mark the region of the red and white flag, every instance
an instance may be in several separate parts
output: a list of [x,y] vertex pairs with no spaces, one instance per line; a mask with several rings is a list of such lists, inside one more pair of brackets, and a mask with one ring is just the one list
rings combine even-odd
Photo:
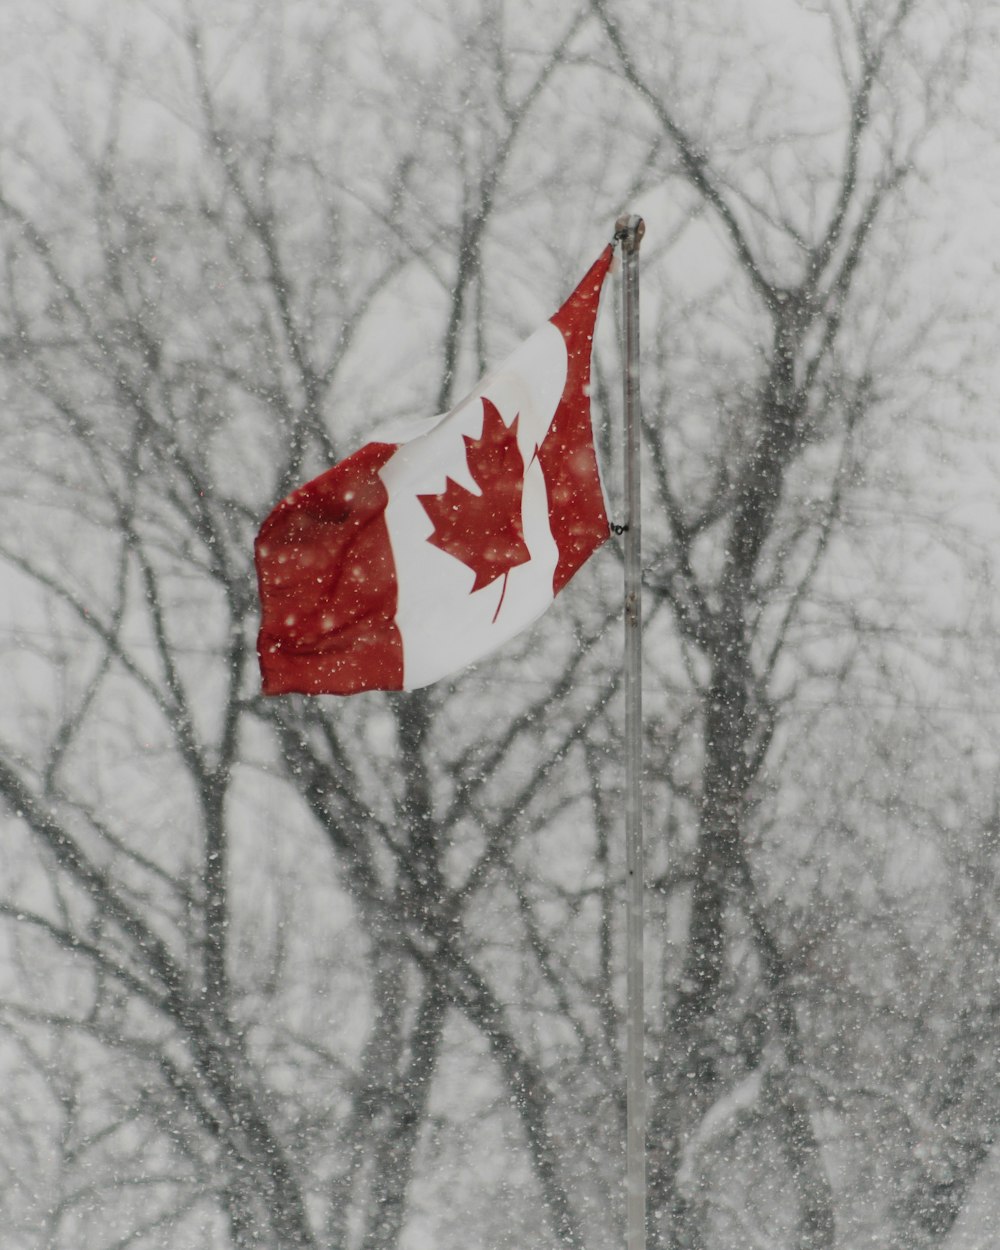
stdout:
[[449,675],[491,653],[538,618],[573,575],[610,534],[593,441],[589,399],[592,343],[600,293],[613,256],[609,245],[560,310],[450,412],[368,444],[279,503],[263,523],[254,546],[263,619],[257,644],[265,693],[348,694],[371,689],[416,689]]

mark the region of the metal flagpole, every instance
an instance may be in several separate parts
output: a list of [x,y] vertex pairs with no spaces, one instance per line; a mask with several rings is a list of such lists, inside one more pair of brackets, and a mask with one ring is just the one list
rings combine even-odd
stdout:
[[645,227],[641,217],[625,214],[616,221],[615,238],[621,241],[624,344],[624,465],[625,469],[624,596],[625,637],[624,666],[626,787],[625,799],[627,902],[626,964],[627,970],[626,1100],[626,1204],[627,1250],[646,1250],[646,1103],[644,1050],[643,917],[644,886],[641,787],[642,682],[641,665],[641,520],[639,435],[640,413],[639,376],[639,302],[638,253]]

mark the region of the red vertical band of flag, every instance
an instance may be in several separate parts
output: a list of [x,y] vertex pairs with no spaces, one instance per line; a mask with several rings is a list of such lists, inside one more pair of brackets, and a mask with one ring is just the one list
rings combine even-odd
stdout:
[[276,506],[261,528],[254,548],[263,613],[258,643],[264,694],[346,692],[368,688],[401,689],[403,678],[402,642],[395,621],[397,594],[395,573],[385,522],[387,492],[377,472],[397,450],[393,444],[371,443],[302,487]]
[[538,451],[549,493],[551,530],[561,553],[553,579],[553,592],[557,594],[608,535],[608,524],[592,435],[590,404],[591,361],[593,337],[601,291],[612,257],[612,248],[608,246],[563,306],[551,319],[566,341],[568,362],[566,385],[551,426]]

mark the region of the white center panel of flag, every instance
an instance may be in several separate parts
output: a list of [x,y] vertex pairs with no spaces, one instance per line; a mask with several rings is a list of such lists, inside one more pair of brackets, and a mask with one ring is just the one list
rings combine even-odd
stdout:
[[[547,322],[440,422],[422,423],[421,437],[402,445],[379,472],[390,498],[385,515],[396,571],[398,599],[396,621],[403,643],[404,689],[423,687],[483,657],[531,624],[551,604],[553,579],[559,553],[550,528],[546,485],[535,451],[548,432],[567,382],[567,353],[564,338],[555,326]],[[484,397],[496,406],[507,428],[517,419],[517,445],[526,468],[521,510],[524,539],[531,559],[473,593],[474,569],[430,542],[435,526],[418,496],[441,494],[449,478],[476,496],[482,492],[470,470],[464,436],[477,440],[483,434]]]

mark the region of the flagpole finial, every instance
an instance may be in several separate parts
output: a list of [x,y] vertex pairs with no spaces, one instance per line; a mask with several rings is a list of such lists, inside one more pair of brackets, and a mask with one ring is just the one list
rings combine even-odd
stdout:
[[645,222],[639,215],[625,213],[616,220],[615,226],[614,241],[621,241],[623,250],[628,253],[637,252],[645,231]]

